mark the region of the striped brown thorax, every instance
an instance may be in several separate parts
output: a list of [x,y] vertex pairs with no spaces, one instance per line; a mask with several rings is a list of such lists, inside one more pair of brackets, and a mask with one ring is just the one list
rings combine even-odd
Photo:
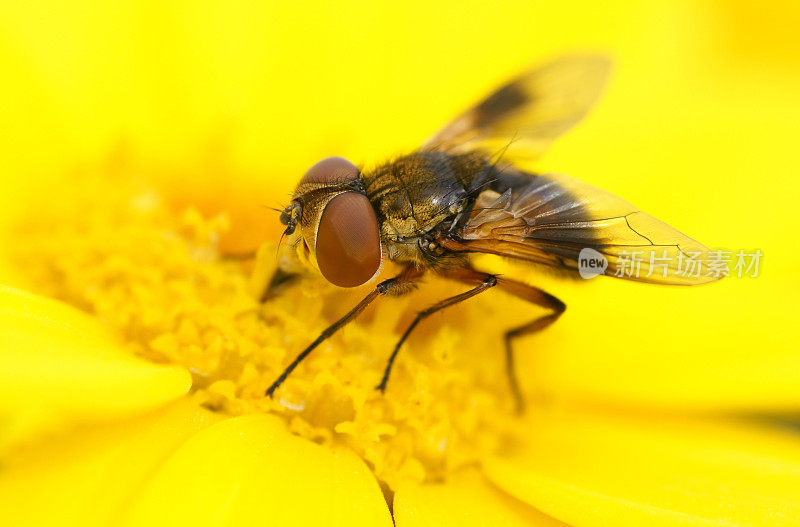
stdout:
[[468,215],[478,195],[490,179],[492,167],[487,158],[477,153],[454,155],[442,152],[428,151],[413,153],[384,164],[361,175],[367,197],[375,210],[386,257],[395,262],[413,262],[426,267],[439,266],[446,254],[435,245],[436,235],[458,227]]

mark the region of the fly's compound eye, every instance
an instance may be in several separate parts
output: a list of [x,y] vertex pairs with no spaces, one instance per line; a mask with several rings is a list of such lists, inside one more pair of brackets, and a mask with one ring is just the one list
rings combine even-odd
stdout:
[[357,179],[359,172],[358,168],[351,162],[341,157],[329,157],[318,162],[309,169],[302,178],[301,183],[321,183],[325,184],[344,183]]
[[347,192],[336,195],[326,206],[321,217],[316,240],[316,257],[319,268],[324,277],[333,284],[342,287],[355,287],[366,283],[376,272],[380,266],[381,254],[379,230],[376,215],[367,197],[355,192]]

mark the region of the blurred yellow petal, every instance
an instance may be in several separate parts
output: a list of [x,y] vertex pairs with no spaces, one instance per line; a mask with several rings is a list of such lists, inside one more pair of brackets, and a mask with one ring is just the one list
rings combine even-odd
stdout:
[[192,380],[185,368],[155,364],[136,358],[126,351],[104,326],[84,313],[64,304],[0,285],[0,417],[1,443],[7,443],[44,429],[54,430],[69,423],[129,415],[157,407],[186,393]]
[[78,430],[52,440],[20,448],[5,458],[0,478],[0,521],[5,525],[74,525],[82,527],[117,524],[118,518],[136,498],[143,485],[177,447],[193,434],[220,419],[218,415],[201,408],[186,398],[150,414],[107,425],[96,426],[89,430]]
[[[770,280],[767,276],[751,279],[728,278],[718,283],[689,289],[623,283],[610,279],[589,283],[559,283],[531,276],[531,281],[562,298],[569,308],[557,323],[541,334],[517,340],[516,353],[521,380],[532,390],[571,405],[589,406],[655,408],[694,413],[744,411],[795,412],[800,406],[800,355],[795,341],[796,309],[784,305],[800,293],[797,283]],[[484,301],[507,311],[507,305],[519,306],[518,312],[527,308],[504,295]],[[498,330],[511,326],[532,315],[528,312],[504,323]]]
[[565,527],[563,523],[543,514],[535,509],[500,490],[484,480],[476,471],[466,471],[459,474],[455,474],[444,484],[435,484],[421,485],[410,483],[402,485],[395,494],[393,510],[396,527],[527,527],[533,526],[546,527]]
[[186,442],[164,465],[148,484],[131,510],[127,525],[181,524],[188,525],[246,525],[259,524],[282,525],[303,525],[392,526],[389,511],[377,482],[363,461],[348,451],[334,451],[290,434],[281,420],[270,416],[253,414],[227,420],[205,430]]
[[486,468],[489,478],[506,491],[529,504],[571,525],[582,527],[602,526],[747,525],[799,525],[800,518],[800,441],[795,434],[735,422],[667,421],[604,417],[581,414],[544,413],[525,422],[525,432],[518,453],[489,461]]

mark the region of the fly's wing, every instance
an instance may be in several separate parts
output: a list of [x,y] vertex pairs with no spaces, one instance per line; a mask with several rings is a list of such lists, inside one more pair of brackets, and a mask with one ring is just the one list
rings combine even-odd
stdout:
[[718,280],[724,273],[715,258],[718,254],[659,220],[637,209],[626,201],[600,189],[561,174],[546,174],[538,176],[519,174],[519,180],[524,183],[501,194],[491,190],[482,192],[459,237],[440,240],[440,244],[449,250],[490,253],[519,259],[581,274],[585,277],[591,274],[601,274],[650,283],[681,285],[696,285]]
[[504,151],[504,159],[530,160],[542,154],[553,140],[573,126],[586,115],[601,93],[609,75],[611,65],[608,58],[594,55],[575,55],[560,58],[555,61],[529,71],[497,90],[484,100],[457,118],[425,143],[422,149],[437,149],[446,151],[461,152],[480,150],[487,152]]

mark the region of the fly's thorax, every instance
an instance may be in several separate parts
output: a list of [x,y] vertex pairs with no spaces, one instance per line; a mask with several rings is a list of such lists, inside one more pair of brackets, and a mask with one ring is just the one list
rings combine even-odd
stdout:
[[475,155],[453,155],[436,151],[410,154],[380,166],[362,177],[367,195],[376,210],[383,240],[390,260],[423,262],[428,257],[420,247],[432,234],[449,226],[455,218],[470,206],[471,187],[477,176],[486,172],[488,165],[485,159]]

